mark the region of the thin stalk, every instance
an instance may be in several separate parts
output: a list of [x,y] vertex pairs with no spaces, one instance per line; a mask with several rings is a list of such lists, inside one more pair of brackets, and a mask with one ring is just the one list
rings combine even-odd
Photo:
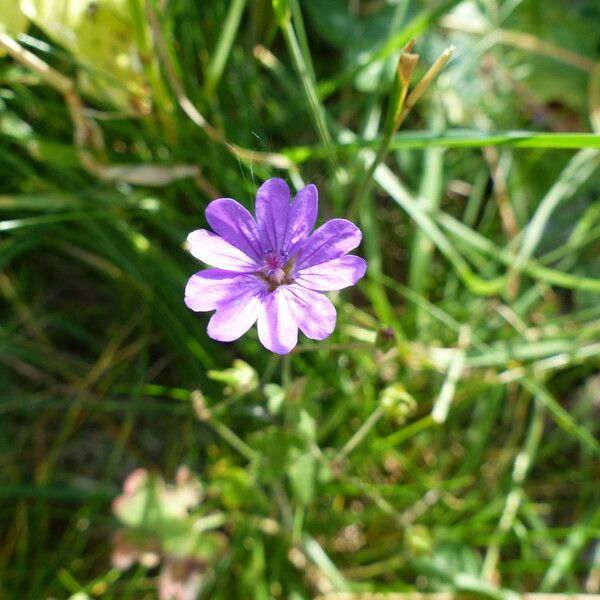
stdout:
[[220,131],[206,120],[189,97],[179,76],[174,54],[168,46],[159,23],[157,16],[152,8],[151,3],[147,2],[147,9],[148,17],[153,35],[157,53],[164,67],[167,80],[172,88],[181,109],[194,124],[199,127],[210,140],[221,145],[242,161],[249,164],[256,163],[268,164],[281,169],[289,169],[293,167],[293,162],[282,154],[254,151],[229,142]]
[[[514,265],[515,259],[514,253],[498,246],[477,232],[469,228],[447,213],[440,213],[437,218],[438,224],[455,236],[457,242],[468,245],[484,253],[493,259],[508,266]],[[576,289],[600,293],[600,281],[596,278],[579,276],[543,266],[531,258],[528,262],[521,266],[521,271],[540,281],[568,289]],[[501,278],[506,280],[506,275]],[[500,286],[496,291],[500,291]]]
[[384,413],[380,405],[369,415],[369,416],[358,429],[333,458],[333,463],[340,463],[362,442]]
[[301,10],[300,5],[298,0],[288,0],[288,5],[290,9],[294,26],[301,51],[306,63],[311,79],[316,83],[316,74],[311,55]]
[[[425,152],[423,173],[419,193],[420,201],[424,203],[423,209],[432,214],[439,210],[443,184],[444,156],[445,150],[441,148],[429,148]],[[420,228],[415,233],[412,248],[409,271],[409,287],[419,294],[424,295],[431,268],[434,247],[432,242]],[[429,319],[425,313],[417,307],[417,326],[420,331],[427,329]],[[432,120],[432,129],[437,130],[443,128],[444,120],[441,111],[437,111]]]
[[311,76],[311,70],[310,61],[306,59],[303,54],[294,29],[291,19],[289,17],[281,20],[280,24],[284,38],[305,94],[311,115],[320,138],[325,147],[327,156],[333,168],[337,173],[337,159],[335,154],[333,140],[327,124],[325,109],[320,100],[317,92],[315,82]]
[[516,457],[513,468],[511,489],[507,497],[500,521],[488,547],[482,568],[482,579],[492,582],[500,554],[500,548],[507,534],[513,525],[523,498],[523,491],[522,487],[530,467],[533,463],[544,430],[545,405],[540,397],[536,397],[533,403],[533,412],[530,425],[522,449]]
[[281,365],[281,374],[282,386],[287,393],[291,387],[292,381],[292,376],[291,353],[282,356]]
[[533,255],[542,237],[545,228],[551,216],[560,203],[568,197],[588,179],[600,165],[600,152],[592,149],[583,149],[574,156],[551,188],[541,201],[523,236],[521,247],[514,264],[515,273],[520,271],[524,265]]
[[204,92],[207,97],[212,95],[218,87],[220,81],[232,47],[235,40],[244,9],[248,0],[232,0],[224,22],[221,31],[220,35],[206,72],[204,87]]
[[459,336],[458,345],[453,358],[450,363],[447,374],[439,394],[434,404],[431,415],[433,420],[437,423],[445,423],[450,406],[455,394],[457,385],[461,377],[465,365],[466,351],[466,347],[469,343],[470,329],[466,324],[461,329]]
[[445,50],[426,73],[410,94],[407,94],[410,77],[416,63],[416,56],[410,53],[414,43],[409,43],[403,52],[399,62],[399,76],[402,88],[398,96],[393,103],[393,117],[382,139],[376,154],[358,185],[358,191],[348,212],[352,217],[361,205],[370,194],[374,181],[375,171],[385,158],[390,148],[395,135],[408,114],[448,61],[455,50],[451,46]]
[[203,394],[199,390],[192,393],[191,400],[199,420],[205,423],[213,429],[216,433],[242,456],[249,461],[255,460],[257,456],[256,452],[247,444],[234,432],[224,424],[215,418],[211,410],[206,404]]

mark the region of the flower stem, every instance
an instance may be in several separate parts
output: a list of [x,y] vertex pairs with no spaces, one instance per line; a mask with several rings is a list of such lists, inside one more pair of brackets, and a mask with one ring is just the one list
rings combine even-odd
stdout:
[[203,395],[198,389],[192,393],[191,400],[199,420],[210,427],[225,441],[233,448],[239,452],[244,458],[250,462],[254,460],[257,456],[255,451],[247,444],[233,431],[223,423],[216,418],[211,410],[206,403]]
[[335,463],[339,463],[343,460],[361,443],[383,414],[383,409],[379,406],[373,412],[346,443],[341,450],[337,453],[332,462]]
[[287,354],[282,356],[282,374],[281,376],[282,386],[286,392],[288,391],[291,386],[292,381],[291,354]]

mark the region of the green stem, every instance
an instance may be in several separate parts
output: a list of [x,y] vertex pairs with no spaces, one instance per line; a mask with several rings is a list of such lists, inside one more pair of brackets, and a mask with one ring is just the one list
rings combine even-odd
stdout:
[[207,69],[204,89],[206,96],[212,95],[217,88],[222,75],[229,55],[238,30],[241,19],[247,0],[232,0],[223,25],[220,36],[208,67]]
[[326,150],[327,156],[334,170],[337,172],[337,161],[334,150],[333,140],[327,124],[325,110],[318,96],[315,83],[311,75],[311,67],[309,59],[305,59],[290,18],[289,17],[282,20],[280,24],[285,41],[292,58],[294,65],[303,87],[310,111],[320,138]]
[[530,426],[522,449],[516,457],[513,468],[511,489],[506,499],[502,515],[487,551],[482,568],[482,580],[492,580],[500,554],[500,546],[513,525],[524,496],[522,487],[528,472],[532,464],[543,434],[545,411],[545,405],[538,395],[533,402],[533,413]]
[[332,462],[335,463],[339,463],[351,453],[364,439],[379,420],[383,414],[382,406],[378,406],[370,415],[336,455]]
[[[442,194],[444,161],[444,148],[431,147],[425,151],[423,175],[419,192],[419,202],[423,202],[423,209],[432,214],[438,212]],[[409,287],[421,296],[425,294],[431,270],[434,246],[432,241],[427,237],[421,229],[417,229],[413,240],[409,272]],[[417,308],[417,328],[424,332],[429,324],[429,320],[424,312]],[[430,126],[435,130],[440,130],[445,125],[441,110],[436,110]]]
[[282,365],[281,373],[282,388],[287,392],[291,386],[292,381],[291,354],[287,354],[282,356],[281,367]]

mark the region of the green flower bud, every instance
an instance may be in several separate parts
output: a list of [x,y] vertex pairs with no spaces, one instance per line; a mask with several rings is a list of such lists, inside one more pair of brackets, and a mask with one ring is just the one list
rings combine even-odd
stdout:
[[404,423],[410,415],[416,411],[417,404],[413,397],[408,393],[403,385],[399,383],[395,383],[383,389],[379,397],[380,405],[385,416],[394,421],[400,425]]

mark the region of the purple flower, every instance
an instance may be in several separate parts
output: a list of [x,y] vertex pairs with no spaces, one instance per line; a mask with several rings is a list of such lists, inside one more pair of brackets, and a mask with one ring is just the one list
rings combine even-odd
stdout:
[[238,339],[256,322],[260,341],[269,350],[281,354],[289,353],[297,344],[298,328],[309,338],[319,340],[327,338],[335,328],[336,312],[330,300],[320,292],[338,290],[355,284],[365,274],[366,262],[362,258],[346,254],[359,245],[362,235],[359,229],[348,220],[334,219],[325,223],[311,234],[317,218],[318,192],[312,183],[299,191],[291,203],[289,186],[281,179],[274,178],[266,181],[258,190],[256,198],[256,221],[246,209],[233,199],[223,198],[212,201],[206,209],[206,218],[215,233],[202,229],[191,232],[187,238],[192,255],[213,267],[196,273],[188,281],[185,292],[185,304],[194,311],[216,311],[209,321],[207,332],[215,340],[226,342]]

